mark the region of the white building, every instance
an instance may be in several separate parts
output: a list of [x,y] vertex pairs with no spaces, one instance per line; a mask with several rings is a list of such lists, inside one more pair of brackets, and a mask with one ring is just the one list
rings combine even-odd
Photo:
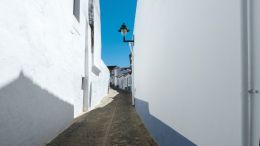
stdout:
[[[137,6],[135,29],[135,43],[133,55],[134,92],[135,104],[137,110],[147,127],[159,145],[166,146],[258,146],[260,135],[260,98],[260,94],[251,89],[260,89],[260,68],[259,64],[260,60],[260,0],[198,0],[194,1],[178,0],[139,0]],[[254,91],[249,95],[248,90]]]
[[115,67],[111,72],[110,82],[112,86],[113,86],[122,90],[131,91],[132,82],[131,77],[131,68],[129,67],[122,68],[118,67]]
[[108,70],[101,59],[100,15],[99,4],[99,0],[28,0],[24,1],[14,0],[0,0],[0,7],[0,87],[0,146],[33,146],[42,145],[48,142],[67,127],[68,127],[72,120],[84,111],[93,109],[106,94],[108,90],[109,74]]
[[119,85],[118,84],[117,81],[117,77],[119,73],[120,69],[119,67],[116,67],[111,70],[110,79],[110,85],[115,86]]
[[132,91],[130,90],[131,88],[131,74],[129,73],[125,73],[127,74],[124,74],[118,77],[119,87],[121,89],[127,91]]

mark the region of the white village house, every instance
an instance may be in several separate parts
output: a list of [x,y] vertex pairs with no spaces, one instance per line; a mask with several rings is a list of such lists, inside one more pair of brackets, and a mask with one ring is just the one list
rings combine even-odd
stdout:
[[131,74],[129,73],[127,73],[125,74],[120,77],[121,81],[121,84],[119,86],[120,89],[128,91],[131,91],[131,79],[132,81]]
[[0,0],[0,7],[0,77],[0,146],[33,146],[42,145],[48,142],[70,125],[73,119],[84,112],[94,108],[108,92],[109,76],[109,71],[101,59],[101,46],[100,17],[99,0],[28,0],[24,1],[14,0]]
[[132,81],[131,72],[131,68],[129,67],[124,67],[122,68],[118,67],[114,67],[115,68],[111,69],[110,84],[112,86],[118,88],[122,90],[129,91],[131,91]]
[[119,83],[118,88],[126,91],[131,91],[131,74],[130,73],[126,73],[118,77],[118,81]]
[[135,102],[135,106],[138,112],[151,134],[159,145],[165,146],[259,146],[260,132],[260,95],[258,91],[260,90],[260,15],[260,0],[198,0],[194,1],[180,0],[138,0],[137,5],[135,25],[134,31],[135,39],[133,50],[133,95]]
[[116,66],[112,68],[111,67],[110,74],[110,86],[117,86],[117,77],[120,69],[121,68]]

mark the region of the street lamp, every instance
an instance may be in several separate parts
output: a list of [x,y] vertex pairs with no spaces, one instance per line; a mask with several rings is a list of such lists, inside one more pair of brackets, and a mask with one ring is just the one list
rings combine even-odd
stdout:
[[[132,78],[132,88],[133,86],[134,84],[134,65],[132,65],[134,62],[134,54],[133,49],[134,43],[134,39],[132,40],[126,40],[125,35],[126,37],[127,32],[129,32],[129,30],[126,25],[127,24],[123,23],[118,31],[119,32],[122,34],[123,38],[123,42],[125,42],[129,43],[130,53],[131,51],[130,55],[131,55],[130,61],[132,72],[131,78]],[[135,103],[135,98],[133,94],[132,95],[132,104],[134,107]],[[133,88],[132,89],[132,92],[134,93]]]
[[125,35],[126,37],[127,32],[129,32],[129,30],[125,24],[126,23],[123,23],[118,31],[119,33],[120,31],[123,37],[123,42],[134,42],[134,40],[126,40]]

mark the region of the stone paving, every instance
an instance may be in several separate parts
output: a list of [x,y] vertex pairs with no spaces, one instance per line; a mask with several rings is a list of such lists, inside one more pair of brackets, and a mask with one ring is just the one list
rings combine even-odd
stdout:
[[67,129],[48,144],[45,146],[156,146],[156,144],[147,131],[144,126],[137,114],[135,110],[131,105],[131,96],[123,92],[110,89],[110,94],[102,100],[101,104],[97,107],[91,111],[83,115],[76,119],[74,123]]

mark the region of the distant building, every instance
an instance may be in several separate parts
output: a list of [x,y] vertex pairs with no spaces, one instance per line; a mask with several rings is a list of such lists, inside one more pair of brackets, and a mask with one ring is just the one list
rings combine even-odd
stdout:
[[114,87],[118,88],[122,90],[129,91],[130,93],[132,84],[131,76],[131,72],[132,72],[130,67],[118,68],[120,67],[114,67],[111,71],[110,84],[113,88]]
[[113,84],[114,80],[114,69],[119,68],[116,66],[107,66],[109,70],[110,74],[110,82],[109,80],[110,86]]
[[116,66],[107,66],[110,72],[110,75],[114,69],[118,67]]
[[130,73],[126,73],[118,77],[119,83],[119,88],[126,91],[131,92],[131,88],[132,84],[131,79],[131,74]]

